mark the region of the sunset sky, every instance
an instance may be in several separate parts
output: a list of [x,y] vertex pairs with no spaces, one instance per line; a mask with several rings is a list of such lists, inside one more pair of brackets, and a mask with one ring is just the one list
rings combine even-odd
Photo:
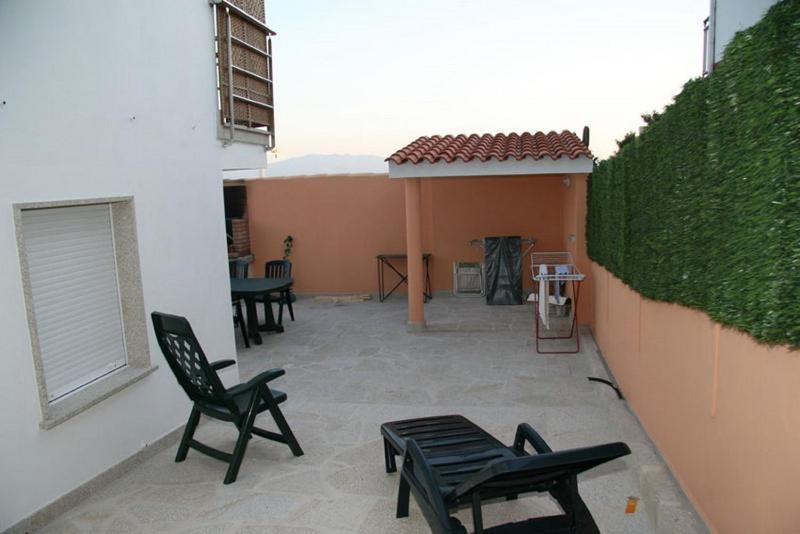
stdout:
[[579,133],[584,125],[591,126],[591,148],[596,156],[607,157],[615,148],[615,140],[642,125],[640,114],[665,107],[688,79],[701,75],[702,22],[710,9],[706,0],[527,0],[388,0],[384,1],[326,0],[267,0],[267,23],[279,34],[273,39],[274,55],[278,156],[281,160],[307,154],[370,154],[384,156],[421,135],[573,129]]

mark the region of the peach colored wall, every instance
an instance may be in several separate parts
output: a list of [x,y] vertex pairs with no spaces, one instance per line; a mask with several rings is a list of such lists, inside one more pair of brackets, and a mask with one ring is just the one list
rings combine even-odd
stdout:
[[571,184],[565,191],[563,242],[560,250],[565,250],[571,253],[574,261],[580,271],[588,276],[581,284],[579,299],[579,323],[584,324],[593,324],[594,317],[593,308],[594,294],[593,287],[594,281],[592,276],[590,276],[591,262],[586,252],[585,232],[586,220],[586,205],[587,179],[586,175],[574,175],[570,177]]
[[[519,235],[523,237],[536,237],[538,241],[535,250],[561,250],[563,246],[563,213],[565,188],[559,176],[529,176],[525,177],[491,177],[439,178],[426,180],[431,201],[427,224],[429,233],[423,246],[434,254],[433,284],[435,290],[452,290],[452,265],[454,261],[483,261],[483,250],[469,246],[470,240],[488,236]],[[523,282],[525,287],[531,288],[529,260],[526,256],[523,260]]]
[[715,324],[704,313],[674,304],[656,302],[643,298],[601,267],[593,263],[595,309],[594,334],[604,356],[635,412],[699,511],[714,530],[723,533],[800,533],[800,453],[800,352],[781,347],[772,348],[756,343],[750,336]]
[[[341,175],[248,181],[248,218],[250,222],[251,246],[255,259],[252,275],[262,275],[264,260],[282,257],[282,239],[290,233],[296,240],[292,254],[296,292],[301,293],[377,292],[375,254],[405,251],[405,218],[403,180],[390,180],[387,175]],[[537,250],[564,250],[564,235],[566,190],[560,176],[480,177],[427,179],[422,181],[423,249],[433,254],[431,273],[434,291],[452,290],[452,261],[480,261],[483,251],[468,246],[469,240],[490,235],[517,235],[538,237]],[[526,287],[530,287],[529,262],[525,257],[523,276]],[[387,282],[393,285],[394,275],[387,272]]]
[[377,292],[375,255],[381,252],[402,252],[406,249],[403,182],[390,182],[387,175],[346,175],[283,179],[247,180],[248,216],[250,222],[251,248],[255,259],[251,275],[263,276],[264,262],[270,259],[280,259],[283,255],[283,240],[287,234],[294,237],[294,245],[291,255],[296,292],[301,293],[332,293]]

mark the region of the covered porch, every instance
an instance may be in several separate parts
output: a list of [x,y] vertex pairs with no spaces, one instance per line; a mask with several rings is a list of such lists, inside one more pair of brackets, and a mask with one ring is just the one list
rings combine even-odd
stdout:
[[[589,130],[585,127],[582,140],[571,131],[523,133],[420,137],[387,158],[390,179],[404,182],[406,249],[408,265],[408,307],[407,326],[410,331],[423,331],[426,327],[424,300],[426,274],[423,268],[423,254],[427,253],[426,247],[439,246],[437,240],[448,239],[448,235],[434,235],[432,222],[437,210],[458,211],[459,198],[455,193],[441,198],[445,202],[429,204],[427,214],[423,206],[423,188],[430,181],[432,187],[441,187],[442,181],[454,191],[481,183],[488,193],[478,197],[464,198],[461,204],[471,204],[472,212],[485,212],[481,222],[471,223],[471,213],[462,211],[463,218],[451,219],[456,226],[471,228],[481,239],[504,226],[516,235],[536,220],[536,229],[548,236],[536,246],[536,251],[569,252],[579,267],[588,270],[589,264],[585,251],[584,230],[586,177],[592,171],[593,157],[588,148]],[[498,198],[490,193],[509,178],[515,178],[514,198]],[[522,279],[530,289],[530,264],[526,264],[523,257]],[[534,184],[549,184],[549,189],[524,187],[523,180]],[[524,195],[541,198],[525,199]],[[537,242],[542,236],[532,235]]]

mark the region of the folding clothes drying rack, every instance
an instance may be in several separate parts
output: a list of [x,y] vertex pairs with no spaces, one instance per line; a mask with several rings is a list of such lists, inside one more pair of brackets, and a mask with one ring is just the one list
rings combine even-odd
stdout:
[[[520,240],[522,245],[527,245],[527,247],[521,256],[523,257],[536,245],[537,239],[532,237],[522,237]],[[469,241],[469,245],[472,247],[484,249],[485,251],[485,238],[478,239],[473,239]]]
[[[581,283],[586,277],[575,265],[570,252],[539,252],[531,254],[531,274],[536,288],[534,301],[536,304],[534,314],[535,322],[536,348],[538,353],[552,354],[557,353],[568,353],[573,354],[580,351],[580,337],[577,327],[578,305]],[[568,336],[541,336],[540,323],[549,329],[545,320],[541,313],[540,299],[543,294],[546,298],[543,306],[549,306],[550,282],[557,284],[564,282],[568,282],[571,288],[572,308],[572,317]],[[544,351],[540,349],[540,340],[571,339],[575,337],[575,350],[558,350]],[[545,273],[540,272],[540,266],[545,266]]]

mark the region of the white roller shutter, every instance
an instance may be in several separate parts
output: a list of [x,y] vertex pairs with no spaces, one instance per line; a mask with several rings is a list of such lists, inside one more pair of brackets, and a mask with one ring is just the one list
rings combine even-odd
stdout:
[[49,402],[53,401],[125,365],[126,355],[122,325],[110,205],[103,204],[56,208],[23,210],[22,215],[22,231],[27,259],[35,319]]

